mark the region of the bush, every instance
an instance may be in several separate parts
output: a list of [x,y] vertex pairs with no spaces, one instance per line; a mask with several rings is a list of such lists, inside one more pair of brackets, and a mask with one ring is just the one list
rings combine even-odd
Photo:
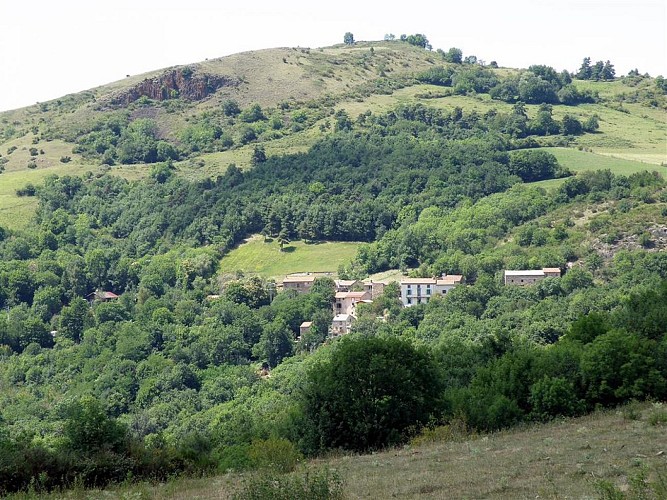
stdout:
[[30,184],[26,184],[23,188],[18,188],[16,191],[16,195],[20,197],[29,196],[27,197],[35,196],[36,192],[36,188],[33,184],[29,183]]
[[667,425],[667,410],[662,409],[658,409],[650,414],[648,418],[648,423],[652,426],[663,425]]
[[254,467],[262,469],[269,469],[281,473],[285,473],[294,471],[298,463],[303,459],[303,455],[296,449],[295,445],[286,439],[271,438],[267,440],[257,440],[252,443],[247,451],[250,462]]
[[63,156],[60,158],[60,162],[63,163],[68,163],[73,159],[69,156]]
[[236,493],[233,498],[237,500],[332,500],[344,498],[341,477],[334,471],[324,468],[317,470],[309,470],[299,475],[279,475],[263,473],[250,476],[243,483],[242,490]]
[[581,413],[586,406],[582,403],[577,396],[573,383],[561,377],[550,377],[546,376],[531,386],[531,392],[530,401],[533,407],[532,414],[533,418],[546,421],[555,416],[574,416]]
[[310,428],[311,447],[316,448],[342,448],[354,450],[376,449],[403,441],[409,432],[426,424],[439,416],[441,406],[442,384],[437,366],[428,351],[413,347],[409,342],[397,338],[359,337],[347,337],[335,346],[330,360],[316,365],[308,372],[303,401],[303,411]]

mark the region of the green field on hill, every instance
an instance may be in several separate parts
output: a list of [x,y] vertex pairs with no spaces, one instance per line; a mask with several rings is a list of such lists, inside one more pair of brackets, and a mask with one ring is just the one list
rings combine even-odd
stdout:
[[[623,175],[627,176],[638,172],[647,171],[659,171],[664,175],[667,171],[664,167],[650,163],[644,163],[639,161],[583,151],[577,149],[567,148],[542,148],[546,151],[554,155],[562,166],[566,167],[575,173],[589,171],[609,169],[614,175]],[[540,181],[535,184],[548,188],[559,186],[566,179],[549,179],[551,180]]]
[[221,259],[220,268],[222,272],[231,272],[241,271],[245,274],[255,274],[265,277],[279,278],[291,273],[300,272],[336,272],[340,264],[346,263],[354,257],[360,243],[352,242],[328,242],[307,244],[302,241],[295,241],[285,246],[282,253],[276,240],[264,242],[262,236],[255,236],[229,253]]

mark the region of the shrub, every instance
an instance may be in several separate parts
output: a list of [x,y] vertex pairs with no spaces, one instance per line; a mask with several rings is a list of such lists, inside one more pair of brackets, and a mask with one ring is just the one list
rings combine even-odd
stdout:
[[303,399],[304,414],[310,427],[311,445],[315,448],[342,448],[356,450],[375,449],[403,441],[411,429],[419,428],[438,416],[441,409],[442,384],[437,366],[428,351],[414,347],[408,342],[399,338],[357,337],[346,337],[336,345],[329,361],[314,366],[308,373]]
[[218,470],[222,472],[233,471],[241,471],[253,468],[253,463],[249,456],[249,449],[250,445],[245,444],[228,446],[220,451],[218,457]]
[[239,117],[241,121],[248,123],[253,123],[258,121],[265,120],[266,118],[260,105],[255,103],[241,112]]
[[578,398],[573,383],[561,377],[550,377],[546,376],[531,386],[531,392],[530,401],[533,407],[532,412],[532,417],[541,420],[548,420],[555,416],[574,416],[582,412],[585,407],[583,403]]
[[657,409],[650,414],[648,418],[648,423],[652,426],[663,425],[667,425],[667,410],[661,409]]
[[16,191],[16,195],[20,197],[26,196],[31,197],[31,196],[35,196],[36,192],[36,188],[33,184],[29,183],[22,188],[17,189]]
[[68,163],[73,159],[69,156],[63,156],[60,158],[60,162],[63,163]]
[[223,107],[223,113],[227,116],[234,117],[238,115],[241,111],[239,106],[236,101],[230,99],[223,102],[222,109]]
[[344,498],[342,481],[337,472],[325,468],[317,470],[308,470],[298,475],[281,475],[262,473],[249,476],[243,483],[242,489],[233,496],[234,500],[335,500]]
[[258,468],[270,469],[280,473],[285,473],[294,471],[298,463],[303,459],[303,455],[297,449],[294,444],[285,439],[273,438],[265,440],[254,440],[247,451],[251,464]]

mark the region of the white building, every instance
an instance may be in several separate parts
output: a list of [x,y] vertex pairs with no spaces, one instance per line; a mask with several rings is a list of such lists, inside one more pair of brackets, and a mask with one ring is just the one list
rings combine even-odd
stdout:
[[415,305],[428,303],[433,296],[440,295],[444,295],[463,282],[463,277],[460,275],[444,275],[440,278],[404,278],[400,281],[401,301],[404,307],[409,307]]

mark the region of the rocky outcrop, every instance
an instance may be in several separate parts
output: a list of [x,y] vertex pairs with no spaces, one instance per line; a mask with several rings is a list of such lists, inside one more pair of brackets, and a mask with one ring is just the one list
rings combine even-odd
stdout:
[[132,87],[115,94],[111,98],[111,105],[127,105],[143,97],[159,101],[178,98],[194,101],[202,100],[223,86],[237,86],[240,82],[235,78],[214,75],[194,73],[189,67],[166,71],[157,77],[146,79]]

